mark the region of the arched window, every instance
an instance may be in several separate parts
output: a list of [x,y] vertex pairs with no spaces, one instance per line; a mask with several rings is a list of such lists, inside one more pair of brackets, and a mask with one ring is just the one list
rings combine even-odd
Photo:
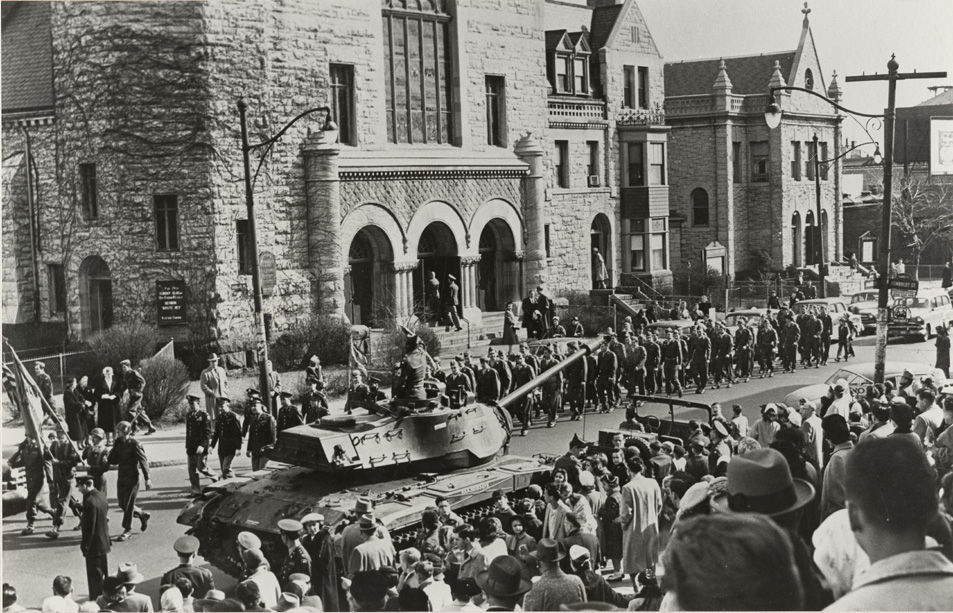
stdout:
[[709,210],[709,198],[705,189],[697,188],[692,191],[690,196],[692,209],[692,226],[708,226],[710,217]]
[[814,79],[812,71],[810,68],[805,70],[804,87],[809,90],[814,90]]

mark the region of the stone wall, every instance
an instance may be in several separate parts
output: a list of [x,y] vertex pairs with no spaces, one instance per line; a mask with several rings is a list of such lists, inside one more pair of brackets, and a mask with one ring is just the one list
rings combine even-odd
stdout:
[[548,260],[547,282],[550,289],[557,293],[568,291],[587,291],[592,288],[592,273],[590,231],[594,218],[601,213],[606,215],[611,226],[610,241],[612,259],[606,257],[606,266],[612,270],[614,281],[618,281],[619,269],[618,258],[619,222],[617,201],[609,197],[609,189],[591,189],[587,190],[565,190],[553,193],[547,207],[548,223],[550,227],[551,256]]

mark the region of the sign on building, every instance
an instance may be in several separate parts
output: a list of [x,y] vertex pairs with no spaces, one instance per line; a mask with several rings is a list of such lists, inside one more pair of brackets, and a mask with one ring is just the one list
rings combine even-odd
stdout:
[[953,175],[953,118],[930,117],[930,169],[931,175]]
[[185,282],[180,280],[165,280],[156,282],[157,300],[157,314],[159,326],[172,326],[183,325],[187,323],[186,306],[186,289]]

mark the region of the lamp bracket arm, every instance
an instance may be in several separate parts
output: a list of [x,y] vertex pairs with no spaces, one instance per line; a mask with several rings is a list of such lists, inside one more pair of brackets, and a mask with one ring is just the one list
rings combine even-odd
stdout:
[[252,150],[264,147],[268,147],[281,138],[288,129],[300,119],[314,112],[324,112],[327,114],[331,114],[331,108],[327,106],[322,106],[303,111],[291,120],[276,134],[272,137],[264,141],[254,144],[248,145],[248,150]]
[[850,114],[865,117],[882,119],[886,117],[882,114],[870,114],[856,111],[849,109],[822,95],[812,90],[795,86],[785,86],[781,87],[771,87],[769,93],[773,101],[775,92],[782,91],[800,91],[814,96],[830,104],[837,109]]

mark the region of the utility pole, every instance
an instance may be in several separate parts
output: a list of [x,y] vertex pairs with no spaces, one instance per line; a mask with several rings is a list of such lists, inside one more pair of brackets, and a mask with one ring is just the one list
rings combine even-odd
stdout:
[[826,285],[826,269],[824,255],[824,238],[822,217],[819,147],[819,140],[816,131],[813,136],[813,155],[816,204],[816,226],[815,230],[817,247],[819,281],[819,298],[827,298]]

